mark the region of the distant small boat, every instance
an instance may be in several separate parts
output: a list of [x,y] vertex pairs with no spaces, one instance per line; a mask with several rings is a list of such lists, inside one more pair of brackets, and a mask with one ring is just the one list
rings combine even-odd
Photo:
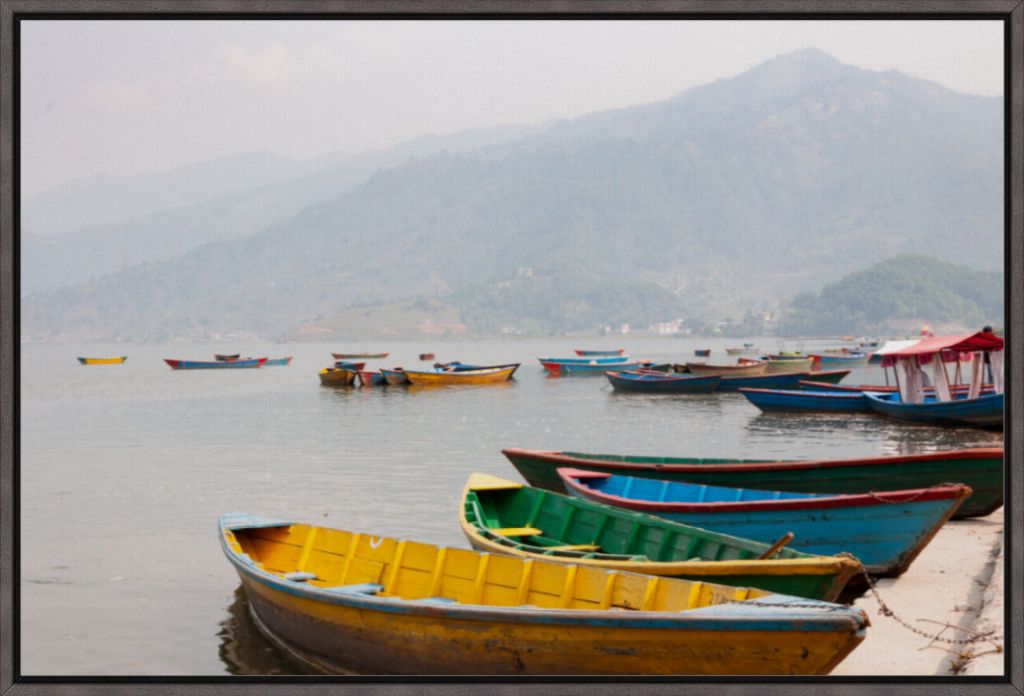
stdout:
[[224,369],[257,368],[266,362],[268,358],[250,358],[226,361],[195,361],[171,359],[163,359],[172,369],[180,370],[183,369]]
[[240,354],[215,354],[215,361],[231,361],[240,359]]
[[496,367],[473,370],[457,371],[421,371],[405,370],[404,372],[408,380],[415,385],[460,385],[483,384],[499,382],[505,382],[511,379],[519,364],[515,364],[505,367]]
[[277,358],[268,358],[263,364],[263,366],[285,366],[289,365],[293,358],[291,355],[287,357]]
[[708,357],[711,353],[711,349],[695,349],[694,353],[696,357]]
[[834,353],[825,352],[820,354],[810,354],[815,368],[824,367],[847,366],[851,367],[864,366],[868,364],[869,356],[865,353],[856,352]]
[[685,364],[688,371],[693,374],[699,376],[704,376],[719,375],[724,377],[739,376],[755,376],[764,374],[769,366],[766,362],[758,361],[750,361],[750,362],[732,365],[713,364],[694,362],[688,362]]
[[420,361],[429,361],[435,359],[435,354],[431,353],[422,353],[418,355]]
[[357,373],[360,384],[367,387],[374,386],[383,386],[388,385],[384,374],[379,371],[359,370]]
[[383,359],[388,357],[389,353],[385,352],[386,353],[332,353],[332,356],[337,360],[343,360],[360,359],[364,360],[375,359]]
[[948,401],[940,401],[932,394],[925,395],[921,403],[904,403],[898,393],[864,392],[874,412],[894,419],[934,425],[961,426],[1002,429],[1004,418],[1004,395],[1000,393],[983,394],[974,398],[968,398],[964,392],[952,393],[953,399]]
[[607,357],[579,358],[538,358],[539,362],[551,376],[599,376],[609,369],[617,370],[634,369],[645,363],[637,361],[630,362],[629,356],[609,356]]
[[724,487],[642,478],[559,467],[558,473],[570,494],[576,497],[738,537],[769,543],[790,532],[795,536],[786,546],[805,553],[825,555],[852,553],[870,574],[891,577],[900,576],[972,491],[969,487],[959,484],[898,491],[878,491],[860,494],[813,494]]
[[322,385],[331,386],[348,386],[354,384],[358,373],[354,370],[342,368],[328,368],[320,369],[319,376]]
[[96,357],[78,357],[77,360],[84,365],[96,365],[123,364],[126,360],[128,356],[120,356],[118,357],[104,357],[100,358]]
[[384,377],[386,382],[390,386],[398,386],[411,384],[403,368],[399,367],[390,369],[382,368],[379,370]]
[[220,547],[239,577],[259,629],[310,670],[339,673],[505,675],[794,675],[827,674],[865,638],[869,621],[863,609],[768,593],[762,589],[742,588],[580,566],[543,559],[526,559],[242,514],[228,514],[219,518]]
[[850,391],[820,391],[753,388],[740,388],[739,391],[755,406],[764,412],[808,412],[873,413],[873,409],[863,393]]
[[624,354],[625,349],[604,350],[593,350],[575,349],[574,351],[577,356],[586,356],[590,357],[597,356],[620,356]]
[[753,343],[744,343],[742,347],[734,347],[725,349],[726,354],[732,356],[754,356],[759,354],[760,350],[754,347]]
[[774,374],[795,372],[812,370],[814,363],[814,358],[803,355],[799,356],[788,356],[784,354],[780,356],[768,356],[767,361],[767,367],[765,374]]
[[688,394],[709,393],[713,391],[721,379],[719,375],[704,376],[672,374],[653,371],[609,371],[605,374],[611,384],[616,391],[621,391],[651,393]]

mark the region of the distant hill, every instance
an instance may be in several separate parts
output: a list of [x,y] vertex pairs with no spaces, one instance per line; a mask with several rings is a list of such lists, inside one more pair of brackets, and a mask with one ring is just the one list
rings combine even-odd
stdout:
[[21,294],[83,283],[139,263],[176,258],[207,242],[246,238],[273,224],[287,220],[308,206],[334,199],[373,174],[414,157],[440,152],[458,152],[521,137],[546,127],[542,126],[506,127],[468,131],[450,135],[423,136],[392,147],[359,153],[336,153],[302,161],[259,152],[212,160],[153,174],[134,177],[97,176],[70,182],[28,199],[22,207]]
[[1002,273],[983,272],[919,255],[908,254],[889,259],[827,285],[818,294],[806,293],[793,298],[780,328],[783,332],[800,335],[814,335],[856,333],[881,335],[919,329],[922,323],[955,325],[958,330],[977,330],[986,324],[1002,327],[1004,314],[1004,283]]
[[[248,330],[276,337],[311,319],[354,308],[433,297],[464,308],[468,324],[490,329],[522,313],[515,298],[552,309],[585,284],[629,291],[586,294],[594,301],[587,310],[556,310],[533,322],[552,332],[579,321],[603,321],[652,309],[678,316],[743,315],[747,308],[792,297],[876,261],[921,249],[938,258],[992,271],[1001,268],[1003,218],[1002,99],[965,95],[895,72],[872,72],[845,65],[818,51],[807,50],[774,59],[741,75],[690,90],[666,101],[561,122],[513,141],[462,152],[435,153],[380,170],[363,183],[238,241],[211,242],[173,260],[133,267],[87,284],[26,298],[22,310],[23,331],[39,336],[158,338],[211,330]],[[531,269],[534,281],[522,281],[523,268]]]

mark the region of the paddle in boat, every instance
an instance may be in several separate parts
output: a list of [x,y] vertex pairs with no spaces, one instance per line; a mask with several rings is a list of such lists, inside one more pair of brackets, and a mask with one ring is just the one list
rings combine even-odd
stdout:
[[624,354],[625,350],[623,347],[619,349],[605,350],[593,350],[575,349],[574,351],[577,356],[593,357],[596,356],[620,356]]
[[176,370],[191,369],[224,369],[257,368],[266,362],[267,358],[249,358],[225,361],[196,361],[172,359],[163,359],[171,368]]
[[[887,344],[876,353],[882,356],[882,367],[894,367],[899,393],[864,392],[875,412],[891,418],[933,425],[958,427],[965,426],[1001,429],[1003,425],[1004,401],[1003,339],[986,328],[980,332],[949,336],[929,336],[896,345]],[[967,393],[952,391],[951,382],[947,369],[948,363],[955,363],[958,376],[961,364],[971,362],[971,377]],[[932,393],[926,392],[923,366],[931,366]],[[987,394],[982,391],[986,370],[993,385],[993,393]]]
[[468,385],[506,382],[511,379],[519,364],[502,367],[496,367],[458,371],[424,371],[404,370],[404,374],[413,385]]
[[829,555],[843,552],[853,554],[872,575],[894,577],[902,574],[971,492],[969,487],[957,484],[920,489],[839,495],[799,493],[720,487],[641,478],[559,467],[558,473],[565,487],[572,496],[723,533],[769,543],[792,531],[794,537],[786,546],[810,554]]
[[722,377],[716,375],[703,377],[694,375],[673,374],[655,371],[639,370],[641,371],[609,371],[605,374],[610,383],[616,391],[670,394],[701,394],[712,393]]
[[121,356],[117,357],[78,357],[77,360],[84,365],[99,365],[122,364],[126,361],[127,356]]
[[970,487],[973,492],[955,513],[954,518],[985,516],[999,508],[1003,502],[1003,447],[950,450],[921,454],[826,460],[800,460],[712,459],[557,452],[511,448],[501,450],[531,485],[558,492],[566,492],[556,468],[565,467],[639,477],[738,488],[749,488],[776,491],[853,494],[870,492],[879,489],[881,481],[887,490],[927,488],[947,482],[958,482]]
[[845,557],[807,555],[785,547],[785,537],[774,544],[751,541],[531,487],[485,474],[472,474],[464,490],[459,523],[474,549],[537,559],[557,559],[586,566],[705,581],[738,586],[750,586],[790,595],[833,601],[861,569],[860,563]]
[[614,675],[683,674],[761,675],[827,674],[863,640],[869,621],[862,609],[743,588],[536,559],[526,559],[234,513],[219,518],[219,539],[222,550],[240,578],[257,626],[270,640],[311,668],[330,673],[521,675],[597,674]]
[[737,390],[755,406],[765,413],[785,412],[794,413],[821,412],[840,413],[873,413],[871,406],[864,394],[856,391],[817,391],[755,388],[741,388]]
[[388,357],[389,353],[386,352],[382,353],[332,353],[332,356],[337,360],[356,360],[383,359]]

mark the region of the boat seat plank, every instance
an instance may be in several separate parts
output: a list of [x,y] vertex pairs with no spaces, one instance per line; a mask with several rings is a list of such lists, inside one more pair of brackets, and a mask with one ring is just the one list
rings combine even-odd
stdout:
[[283,578],[291,581],[300,582],[317,579],[316,573],[297,571],[295,572],[290,572],[283,575]]
[[506,537],[533,536],[542,534],[544,530],[532,527],[515,527],[513,528],[498,528],[490,530],[495,534]]
[[589,544],[579,544],[577,545],[562,545],[547,547],[544,548],[545,551],[558,551],[579,550],[596,551],[600,549],[600,546]]
[[322,588],[324,590],[340,594],[360,594],[371,595],[379,593],[383,590],[383,586],[376,583],[361,583],[356,584]]

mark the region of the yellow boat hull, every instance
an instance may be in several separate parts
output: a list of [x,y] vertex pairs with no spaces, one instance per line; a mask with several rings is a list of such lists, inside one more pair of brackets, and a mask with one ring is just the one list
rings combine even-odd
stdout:
[[804,359],[770,360],[765,374],[777,374],[797,372],[806,372],[812,370],[813,358],[806,358]]
[[221,546],[241,578],[258,626],[272,639],[316,670],[332,673],[433,674],[826,674],[863,640],[868,620],[861,610],[741,588],[501,556],[243,515],[221,517]]
[[90,365],[98,365],[123,364],[126,360],[128,356],[121,356],[117,357],[98,358],[80,357],[78,359],[81,364]]
[[346,386],[355,384],[356,375],[355,371],[336,368],[325,368],[320,370],[319,377],[322,385],[333,386]]
[[487,370],[476,370],[444,372],[405,370],[405,374],[411,383],[415,385],[462,385],[485,384],[507,382],[516,368],[510,367],[501,369]]
[[827,674],[861,642],[863,635],[795,631],[767,641],[764,632],[722,630],[688,631],[683,638],[677,630],[657,628],[625,630],[616,627],[584,626],[562,627],[512,621],[457,620],[440,615],[397,615],[317,602],[276,591],[259,582],[242,578],[259,627],[279,646],[317,671],[336,674],[605,675],[786,675]]

